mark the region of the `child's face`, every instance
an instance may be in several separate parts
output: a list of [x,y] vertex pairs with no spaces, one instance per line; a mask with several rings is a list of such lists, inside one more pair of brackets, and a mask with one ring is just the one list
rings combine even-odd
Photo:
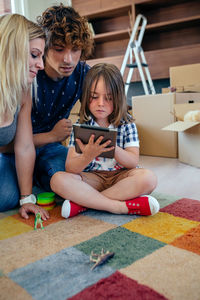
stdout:
[[100,77],[95,88],[96,81],[92,84],[91,91],[90,101],[89,105],[89,109],[92,114],[95,118],[96,122],[101,126],[109,126],[108,117],[113,111],[113,101],[111,93],[108,93],[110,92],[106,90],[106,87],[104,81],[102,77]]

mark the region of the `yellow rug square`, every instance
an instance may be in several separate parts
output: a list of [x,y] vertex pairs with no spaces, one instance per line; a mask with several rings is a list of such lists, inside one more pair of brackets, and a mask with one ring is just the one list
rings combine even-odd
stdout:
[[10,216],[7,217],[2,219],[0,219],[0,240],[6,239],[23,233],[33,230],[33,228],[21,222]]
[[141,217],[136,219],[122,226],[133,232],[136,232],[145,236],[152,237],[150,238],[156,239],[165,243],[170,243],[177,238],[183,235],[188,231],[193,228],[199,225],[199,222],[194,221],[183,218],[173,216],[173,215],[166,213],[159,212],[159,213],[153,216],[145,217]]

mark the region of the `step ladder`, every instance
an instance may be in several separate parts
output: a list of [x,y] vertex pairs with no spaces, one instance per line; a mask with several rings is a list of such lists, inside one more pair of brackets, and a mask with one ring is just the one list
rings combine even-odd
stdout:
[[[136,19],[133,28],[127,48],[124,57],[120,71],[124,79],[124,75],[126,68],[129,68],[126,79],[125,80],[125,92],[127,97],[128,90],[133,74],[134,69],[137,68],[139,72],[143,86],[145,94],[147,95],[152,94],[156,94],[152,79],[149,70],[148,65],[146,61],[144,53],[141,45],[145,30],[147,22],[147,20],[143,15],[139,14]],[[149,87],[149,89],[147,85],[147,81],[148,81]],[[135,61],[132,60],[134,59]],[[145,74],[144,72],[145,69]]]

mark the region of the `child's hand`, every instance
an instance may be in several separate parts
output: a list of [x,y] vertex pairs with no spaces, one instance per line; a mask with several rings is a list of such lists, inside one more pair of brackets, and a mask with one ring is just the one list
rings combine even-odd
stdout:
[[110,147],[106,147],[111,143],[111,140],[109,140],[105,142],[102,144],[101,143],[103,139],[103,136],[99,137],[95,142],[94,140],[95,136],[91,134],[88,144],[83,144],[80,139],[76,139],[76,141],[82,152],[82,154],[89,158],[91,160],[96,157],[100,155],[101,153],[110,151],[114,149],[114,146]]

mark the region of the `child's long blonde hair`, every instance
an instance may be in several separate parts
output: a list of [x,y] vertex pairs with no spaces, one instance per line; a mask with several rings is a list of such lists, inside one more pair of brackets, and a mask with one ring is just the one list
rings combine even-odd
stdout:
[[111,64],[104,63],[100,63],[93,66],[88,72],[85,78],[83,85],[83,91],[81,104],[80,117],[80,123],[84,123],[86,121],[90,119],[91,113],[89,109],[89,105],[91,97],[91,88],[93,83],[95,83],[95,89],[97,84],[100,77],[102,77],[105,83],[107,92],[112,95],[113,103],[113,111],[108,118],[109,123],[115,126],[121,125],[122,121],[128,122],[133,121],[131,117],[127,112],[127,106],[123,79],[119,70],[115,65]]
[[0,17],[0,124],[5,115],[12,117],[16,111],[17,107],[21,102],[23,92],[28,90],[29,86],[28,82],[29,68],[29,41],[36,38],[41,38],[45,39],[45,35],[44,32],[40,26],[28,20],[24,16],[17,14],[8,14]]

